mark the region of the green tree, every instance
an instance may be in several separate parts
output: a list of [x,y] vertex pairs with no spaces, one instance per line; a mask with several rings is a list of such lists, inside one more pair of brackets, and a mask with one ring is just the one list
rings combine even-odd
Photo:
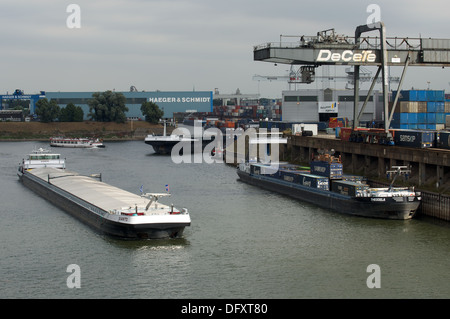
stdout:
[[39,117],[41,122],[52,122],[60,116],[60,108],[56,102],[55,100],[48,101],[47,98],[43,98],[36,102],[36,107],[35,111],[38,116]]
[[84,118],[84,113],[83,109],[79,106],[77,106],[74,111],[73,116],[73,121],[76,122],[82,122]]
[[93,120],[103,122],[109,122],[114,121],[118,123],[126,123],[126,117],[125,113],[129,110],[125,105],[126,99],[122,93],[117,93],[109,90],[102,93],[97,92],[92,95],[92,99],[88,100],[89,110],[89,117]]
[[23,115],[23,117],[27,117],[30,113],[29,107],[23,107],[19,105],[12,108],[15,110],[21,110]]
[[141,111],[147,121],[151,123],[157,123],[161,119],[164,114],[164,112],[159,108],[157,104],[148,101],[141,104]]
[[68,103],[66,107],[61,109],[61,111],[59,119],[61,122],[79,122],[83,121],[84,116],[84,112],[80,106],[76,106],[72,103]]

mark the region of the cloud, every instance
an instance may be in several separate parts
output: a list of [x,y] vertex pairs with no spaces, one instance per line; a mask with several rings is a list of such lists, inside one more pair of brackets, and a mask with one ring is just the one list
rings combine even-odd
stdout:
[[[280,0],[276,2],[265,0],[218,1],[214,0],[121,0],[73,1],[81,7],[81,29],[68,29],[66,25],[68,14],[65,9],[69,3],[54,0],[32,1],[3,1],[0,5],[0,40],[2,44],[0,59],[6,62],[2,72],[8,75],[0,80],[0,85],[4,91],[21,88],[27,91],[87,91],[107,89],[127,90],[131,84],[146,90],[190,90],[194,85],[197,90],[211,90],[217,86],[223,92],[233,92],[239,87],[244,93],[255,93],[259,89],[263,95],[281,95],[281,89],[287,89],[287,83],[257,82],[252,80],[253,74],[282,75],[287,73],[288,64],[275,67],[271,64],[253,61],[253,46],[262,43],[280,41],[280,35],[314,35],[319,31],[333,27],[338,34],[353,35],[356,26],[365,23],[369,13],[365,10],[372,1],[310,1]],[[376,1],[381,9],[381,18],[385,22],[388,36],[419,36],[448,38],[446,26],[448,19],[446,15],[450,6],[447,1],[439,0],[428,3],[419,0],[403,1],[383,1]],[[448,71],[427,68],[420,71],[427,74],[432,83],[448,84],[440,78],[448,75]],[[418,83],[424,81],[411,72]]]

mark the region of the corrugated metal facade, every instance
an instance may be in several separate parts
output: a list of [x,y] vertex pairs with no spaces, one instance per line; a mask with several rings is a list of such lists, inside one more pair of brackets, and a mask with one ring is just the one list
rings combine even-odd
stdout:
[[[283,121],[295,121],[316,122],[320,121],[319,106],[319,102],[337,102],[338,110],[336,117],[346,117],[350,120],[353,120],[353,105],[354,97],[353,90],[336,90],[332,89],[320,90],[307,90],[285,91],[282,92],[282,107]],[[382,110],[382,103],[379,98],[380,94],[378,92],[374,92],[370,99],[360,120],[361,121],[371,121],[381,119]],[[367,95],[368,91],[360,91],[360,108],[361,108]],[[376,111],[380,108],[379,112]]]

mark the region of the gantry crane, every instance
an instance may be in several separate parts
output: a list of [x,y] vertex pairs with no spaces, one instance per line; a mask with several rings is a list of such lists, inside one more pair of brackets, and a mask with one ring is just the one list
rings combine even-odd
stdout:
[[[389,136],[389,129],[399,94],[397,94],[390,113],[388,107],[388,66],[403,66],[403,71],[399,81],[397,90],[400,91],[407,68],[411,66],[445,67],[450,65],[450,39],[416,38],[386,38],[386,30],[383,22],[377,22],[370,25],[361,25],[355,28],[355,37],[344,36],[336,34],[333,28],[319,32],[314,36],[295,36],[298,40],[294,42],[283,42],[281,36],[279,42],[267,43],[254,47],[254,60],[266,62],[307,66],[300,70],[304,79],[313,78],[314,68],[324,65],[345,65],[354,66],[354,93],[353,128],[358,127],[359,119],[362,114],[378,78],[381,74],[384,108],[384,118],[385,134]],[[361,66],[378,66],[377,71],[361,110],[358,115],[359,98],[360,70]],[[380,36],[370,37],[362,37],[362,33],[378,32]]]

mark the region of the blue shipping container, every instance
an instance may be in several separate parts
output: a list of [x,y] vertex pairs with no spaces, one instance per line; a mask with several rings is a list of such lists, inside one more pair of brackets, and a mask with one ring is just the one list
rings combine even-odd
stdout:
[[450,132],[442,132],[442,131],[436,133],[436,143],[438,148],[449,149],[450,149]]
[[445,124],[445,113],[436,113],[436,124]]
[[400,124],[405,124],[409,123],[409,114],[411,113],[400,113]]
[[427,91],[425,90],[417,90],[417,101],[427,101]]
[[430,131],[425,131],[403,130],[399,130],[394,132],[394,141],[395,145],[411,147],[417,148],[421,148],[432,147],[435,142],[435,133]]
[[428,130],[436,130],[436,124],[428,124],[426,125]]
[[346,195],[354,197],[359,193],[363,192],[369,188],[369,186],[365,184],[358,182],[344,181],[341,180],[337,181],[333,181],[332,184],[332,191],[343,195]]
[[435,113],[436,111],[436,102],[427,102],[427,113]]
[[312,174],[320,176],[327,177],[331,179],[338,179],[342,178],[343,172],[343,167],[341,163],[331,163],[320,161],[312,161],[310,164]]
[[436,101],[436,91],[432,90],[428,90],[427,93],[427,101]]
[[435,90],[435,95],[436,101],[445,101],[445,91],[443,90],[437,90],[436,92]]
[[352,175],[344,174],[342,178],[343,181],[358,182],[367,182],[367,178],[363,176],[356,175]]
[[436,104],[436,113],[441,113],[445,112],[445,102],[435,102]]
[[250,172],[253,174],[258,175],[265,175],[274,177],[278,177],[279,173],[280,170],[278,168],[272,167],[268,165],[260,164],[252,164],[250,168]]
[[299,181],[300,175],[301,173],[299,172],[283,170],[280,170],[279,178],[286,181],[296,183],[300,182]]
[[418,122],[418,113],[408,113],[408,123],[411,124],[417,124]]
[[417,125],[418,127],[416,128],[420,129],[424,129],[423,130],[427,129],[427,125],[425,124],[419,124]]
[[427,113],[427,124],[435,124],[436,122],[436,113]]
[[400,124],[398,122],[392,121],[391,120],[390,127],[390,128],[395,129],[396,129],[400,128]]
[[299,184],[306,186],[320,189],[325,190],[329,190],[329,181],[327,177],[320,176],[309,174],[301,174],[299,180]]
[[427,120],[427,113],[417,113],[417,123],[420,124],[426,124]]
[[[423,90],[404,90],[400,91],[399,101],[427,101],[427,91]],[[396,96],[397,92],[398,91],[393,91],[392,101],[393,100],[394,100]]]

